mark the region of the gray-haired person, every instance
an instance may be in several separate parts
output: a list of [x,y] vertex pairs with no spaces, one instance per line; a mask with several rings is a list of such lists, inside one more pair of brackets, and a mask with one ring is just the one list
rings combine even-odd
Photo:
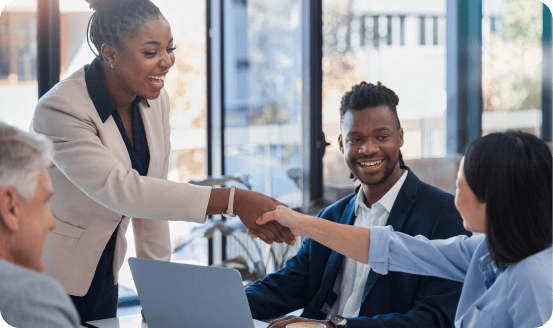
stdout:
[[45,169],[49,164],[47,157],[52,150],[52,145],[45,137],[29,134],[0,121],[0,313],[6,323],[16,328],[39,327],[80,327],[78,315],[70,299],[58,282],[41,273],[43,269],[41,255],[46,235],[55,227],[55,221],[48,205],[48,200],[52,194],[50,179]]

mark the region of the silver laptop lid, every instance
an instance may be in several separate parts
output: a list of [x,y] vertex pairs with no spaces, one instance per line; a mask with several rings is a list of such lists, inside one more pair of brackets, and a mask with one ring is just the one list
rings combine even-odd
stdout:
[[130,258],[129,263],[138,294],[149,328],[161,328],[184,327],[194,328],[211,327],[255,328],[240,275],[236,270],[225,268],[200,266],[135,258]]

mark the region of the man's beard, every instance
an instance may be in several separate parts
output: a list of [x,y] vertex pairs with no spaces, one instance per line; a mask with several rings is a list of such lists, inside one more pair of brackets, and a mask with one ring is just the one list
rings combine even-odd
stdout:
[[353,180],[358,180],[363,184],[369,186],[376,186],[381,184],[385,182],[393,173],[397,163],[398,163],[399,159],[399,157],[394,164],[391,167],[387,167],[382,178],[378,181],[374,183],[370,183],[366,182],[361,179],[360,178],[356,172],[350,170],[351,174],[350,178],[355,179]]

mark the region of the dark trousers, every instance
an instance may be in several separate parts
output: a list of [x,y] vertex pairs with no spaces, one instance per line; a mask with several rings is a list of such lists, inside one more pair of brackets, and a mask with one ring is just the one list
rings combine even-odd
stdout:
[[89,321],[98,320],[116,317],[118,300],[118,285],[114,285],[113,264],[116,237],[118,229],[117,227],[112,235],[103,252],[97,267],[90,287],[86,295],[81,297],[70,295],[71,298],[80,316],[82,323]]

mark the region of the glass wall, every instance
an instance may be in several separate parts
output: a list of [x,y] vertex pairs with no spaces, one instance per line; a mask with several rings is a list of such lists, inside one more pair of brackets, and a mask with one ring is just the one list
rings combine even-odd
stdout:
[[27,131],[38,97],[37,71],[36,67],[37,63],[36,57],[37,49],[37,21],[36,17],[37,5],[36,0],[17,0],[10,3],[5,7],[0,16],[0,120],[16,126]]
[[539,136],[540,132],[542,116],[541,107],[541,71],[542,51],[541,40],[543,24],[542,11],[543,3],[533,0],[483,0],[483,7],[482,30],[483,34],[482,57],[482,79],[484,111],[482,121],[483,134],[510,129],[522,130]]
[[405,141],[402,152],[405,159],[445,156],[446,152],[446,33],[446,0],[417,1],[401,0],[382,1],[374,0],[323,0],[323,131],[331,145],[327,147],[324,159],[324,180],[326,186],[349,184],[349,173],[338,148],[338,136],[340,132],[340,120],[339,109],[341,97],[354,85],[364,81],[372,83],[380,82],[395,91],[399,95],[398,115],[405,133],[404,137]]
[[[175,46],[175,64],[170,70],[165,81],[165,88],[170,96],[171,151],[169,173],[168,180],[180,182],[188,182],[194,179],[204,179],[206,175],[206,97],[205,10],[205,1],[196,1],[152,0],[158,7],[170,24]],[[203,238],[198,238],[193,242],[187,245],[173,260],[184,261],[200,264],[207,264],[208,260],[207,241]],[[173,250],[189,239],[192,229],[201,225],[193,223],[170,221],[171,246]],[[120,291],[126,296],[135,286],[126,260],[120,274]],[[131,223],[127,232],[128,247],[126,258],[135,256],[134,239]]]
[[[0,17],[0,119],[27,131],[38,99],[37,70],[37,0],[16,0],[10,2],[4,9]],[[89,62],[93,57],[86,43],[86,25],[91,14],[85,1],[60,0],[60,53],[61,79]]]
[[[153,0],[170,24],[176,48],[175,53],[176,60],[167,77],[164,85],[171,99],[171,152],[169,174],[169,180],[180,182],[188,182],[194,179],[204,179],[206,174],[206,68],[205,1],[187,1]],[[207,265],[207,243],[202,238],[192,244],[188,245],[184,251],[179,253],[182,259],[192,259]],[[191,230],[199,224],[185,222],[170,222],[172,245],[173,249],[189,238]]]
[[284,202],[294,209],[302,206],[302,150],[301,89],[302,85],[301,66],[302,33],[300,0],[257,0],[243,1],[225,0],[224,5],[224,87],[225,134],[224,138],[225,174],[240,177],[256,191],[269,195]]

